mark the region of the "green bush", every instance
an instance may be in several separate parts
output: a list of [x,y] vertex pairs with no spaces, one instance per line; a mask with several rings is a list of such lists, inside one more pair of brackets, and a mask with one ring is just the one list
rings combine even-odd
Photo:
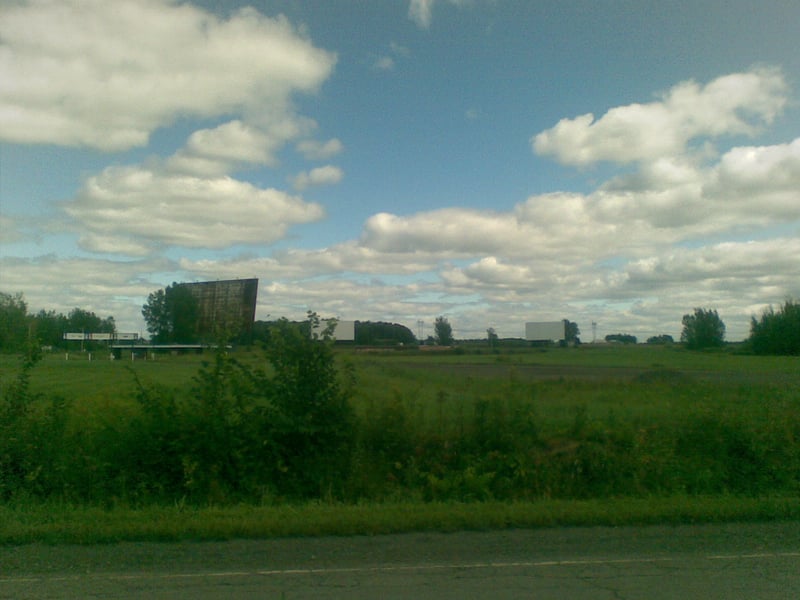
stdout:
[[771,307],[764,311],[759,319],[753,317],[751,321],[751,332],[748,342],[754,353],[759,354],[788,355],[800,355],[800,304],[787,300],[783,306],[779,308],[777,312]]
[[[283,500],[328,499],[347,502],[426,499],[432,501],[579,499],[686,494],[758,495],[800,492],[800,397],[795,387],[718,383],[713,385],[664,367],[624,382],[528,381],[520,368],[497,378],[439,379],[415,366],[410,373],[392,361],[392,386],[359,372],[360,390],[350,369],[339,367],[330,345],[289,322],[275,324],[260,362],[248,355],[245,362],[221,351],[200,366],[190,384],[176,388],[141,383],[134,371],[132,396],[100,402],[67,402],[31,391],[39,358],[31,353],[0,397],[0,499],[26,498],[63,499],[102,504],[274,502]],[[349,400],[355,388],[363,401],[356,413]]]

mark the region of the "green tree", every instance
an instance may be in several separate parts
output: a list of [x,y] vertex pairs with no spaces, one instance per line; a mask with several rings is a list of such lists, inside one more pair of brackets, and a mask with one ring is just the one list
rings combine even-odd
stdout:
[[681,342],[685,343],[688,349],[698,349],[717,347],[723,346],[726,326],[719,316],[716,310],[695,308],[693,314],[687,314],[683,316],[682,321],[683,329],[681,335]]
[[68,329],[68,320],[66,316],[61,313],[57,313],[52,310],[48,311],[43,309],[32,317],[32,334],[43,346],[64,347],[63,335]]
[[153,341],[159,343],[195,343],[198,339],[198,323],[199,309],[197,301],[186,286],[176,283],[168,287],[149,294],[147,301],[142,310],[147,329]]
[[166,294],[163,288],[149,294],[146,302],[142,308],[142,314],[152,341],[158,343],[166,343],[170,339],[172,326],[170,315],[167,309]]
[[610,334],[605,336],[605,342],[613,342],[625,344],[636,344],[638,340],[636,336],[629,334],[616,333],[618,334]]
[[568,345],[578,345],[582,342],[579,337],[580,333],[577,323],[564,319],[565,333],[565,338],[564,342]]
[[411,330],[404,326],[396,323],[363,321],[355,321],[355,343],[359,345],[381,346],[402,344],[411,345],[416,344],[417,340]]
[[186,286],[174,283],[166,289],[166,301],[172,324],[172,341],[178,343],[194,343],[198,341],[198,325],[199,309],[197,300]]
[[752,317],[751,322],[751,331],[748,341],[753,351],[757,354],[800,355],[800,304],[788,299],[776,312],[771,306],[763,312],[760,318]]
[[113,317],[108,317],[104,319],[98,316],[93,312],[78,308],[74,308],[67,316],[66,325],[69,331],[91,333],[116,333],[115,321]]
[[443,316],[440,316],[436,318],[434,326],[435,338],[437,345],[444,346],[449,346],[453,345],[454,341],[452,332],[452,328],[447,318]]
[[271,454],[268,461],[277,470],[274,478],[281,492],[297,496],[317,496],[341,485],[349,469],[355,434],[355,417],[349,401],[350,387],[342,385],[337,372],[330,335],[336,322],[330,323],[320,336],[309,335],[320,327],[320,318],[314,313],[309,313],[306,324],[297,324],[281,318],[272,328],[265,351],[273,372],[264,383],[270,403],[268,425],[269,431],[265,433],[265,451]]
[[11,294],[0,292],[0,351],[7,352],[16,352],[25,348],[28,332],[27,306],[22,293]]

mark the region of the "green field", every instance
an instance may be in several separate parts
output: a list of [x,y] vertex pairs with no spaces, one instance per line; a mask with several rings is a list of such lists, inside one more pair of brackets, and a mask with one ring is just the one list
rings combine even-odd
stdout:
[[[198,401],[198,372],[213,356],[164,356],[148,361],[111,361],[83,355],[47,355],[31,372],[27,446],[4,445],[8,454],[26,448],[17,463],[29,465],[13,488],[9,474],[0,472],[0,489],[5,495],[0,541],[209,538],[234,536],[407,531],[412,529],[695,520],[796,518],[800,512],[800,358],[754,356],[725,351],[691,353],[678,346],[584,346],[573,349],[511,349],[494,353],[480,347],[452,352],[335,350],[335,365],[352,390],[351,401],[356,419],[348,464],[328,486],[302,498],[252,474],[264,466],[251,449],[258,436],[244,416],[260,407],[217,407],[225,426],[219,430]],[[18,376],[21,359],[0,355],[0,375],[4,389]],[[248,369],[269,368],[260,352],[245,350],[230,355]],[[196,444],[211,433],[221,436],[216,454]],[[96,531],[82,521],[97,509],[103,513]],[[233,466],[219,457],[236,456]],[[160,534],[152,523],[163,522]]]
[[[575,349],[530,349],[499,352],[432,353],[413,351],[388,351],[360,352],[345,347],[337,349],[338,358],[354,363],[358,374],[364,383],[358,396],[377,399],[389,387],[403,387],[415,385],[452,387],[460,382],[451,375],[469,375],[469,368],[489,370],[495,384],[525,374],[524,369],[539,367],[563,368],[563,380],[585,380],[588,376],[579,369],[597,369],[592,375],[593,380],[625,381],[626,374],[616,370],[637,369],[653,372],[678,371],[689,378],[708,379],[710,374],[717,374],[717,380],[735,379],[734,383],[762,385],[790,385],[800,382],[800,358],[789,356],[755,356],[724,352],[689,352],[678,346],[644,346],[585,345]],[[107,353],[94,352],[90,361],[87,353],[71,352],[67,361],[62,353],[48,354],[36,368],[33,390],[47,394],[58,394],[75,399],[120,398],[134,389],[134,372],[143,383],[182,387],[190,383],[202,363],[211,360],[209,355],[160,356],[153,360],[107,360]],[[0,381],[7,381],[18,372],[20,357],[0,354]],[[256,365],[262,362],[258,351],[245,349],[232,354],[244,362]],[[532,371],[531,380],[537,377]]]

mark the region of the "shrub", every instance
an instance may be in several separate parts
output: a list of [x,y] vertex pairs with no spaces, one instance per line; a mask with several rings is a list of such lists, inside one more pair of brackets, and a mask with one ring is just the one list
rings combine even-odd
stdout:
[[[274,482],[280,493],[302,497],[313,497],[342,489],[348,471],[355,438],[355,417],[349,402],[348,391],[340,384],[329,336],[336,323],[330,323],[321,340],[308,335],[299,327],[284,319],[273,328],[266,349],[266,355],[274,374],[262,379],[263,390],[268,401],[264,425],[265,447],[269,446],[268,460],[273,461],[275,472]],[[308,322],[311,332],[319,325],[319,318],[310,312]]]
[[800,303],[787,300],[783,306],[779,308],[777,312],[771,307],[764,311],[759,320],[752,316],[751,325],[751,332],[748,342],[753,351],[757,354],[792,355],[800,355]]

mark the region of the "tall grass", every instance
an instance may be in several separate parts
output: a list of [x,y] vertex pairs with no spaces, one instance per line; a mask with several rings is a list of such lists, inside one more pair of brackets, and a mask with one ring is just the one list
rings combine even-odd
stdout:
[[[331,393],[349,392],[349,402],[318,422],[304,418],[313,408],[294,410],[312,391],[304,391],[284,407],[274,395],[273,375],[259,352],[204,365],[195,358],[168,357],[152,362],[128,364],[48,359],[20,373],[7,368],[0,414],[0,496],[9,503],[23,499],[116,506],[237,504],[276,505],[303,497],[341,503],[502,503],[627,498],[791,495],[800,491],[800,387],[796,386],[796,363],[743,356],[644,348],[538,351],[505,355],[415,356],[404,354],[338,356],[340,371],[326,372],[325,378],[341,377]],[[639,364],[644,371],[589,379],[573,376],[569,362],[579,367],[593,364],[605,367]],[[688,365],[760,376],[768,366],[777,376],[773,385],[762,378],[709,381]],[[541,380],[522,367],[547,361],[565,368],[559,377]],[[464,364],[482,366],[480,374],[470,375]],[[353,416],[347,424],[334,414]]]

